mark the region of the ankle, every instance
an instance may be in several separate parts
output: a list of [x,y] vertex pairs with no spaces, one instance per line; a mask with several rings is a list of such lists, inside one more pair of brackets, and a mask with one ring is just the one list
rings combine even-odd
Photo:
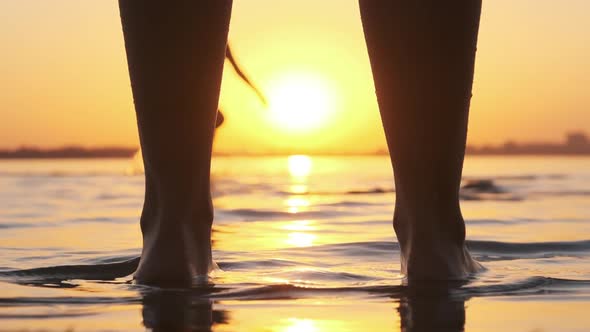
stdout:
[[446,241],[460,245],[464,244],[466,234],[464,220],[460,210],[450,211],[447,209],[439,209],[427,206],[424,207],[418,211],[415,210],[411,212],[401,206],[397,205],[395,209],[393,224],[394,229],[400,243],[403,246],[407,244],[432,243],[432,241]]
[[163,235],[167,233],[175,233],[176,236],[180,232],[185,232],[189,230],[193,233],[205,233],[211,231],[214,215],[214,211],[210,197],[200,200],[179,200],[171,204],[159,204],[155,207],[145,202],[140,221],[141,230],[144,237],[151,236],[156,233]]

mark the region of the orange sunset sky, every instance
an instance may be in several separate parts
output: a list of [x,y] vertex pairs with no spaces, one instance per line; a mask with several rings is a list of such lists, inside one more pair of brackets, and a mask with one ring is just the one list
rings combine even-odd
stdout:
[[[225,73],[220,104],[227,121],[217,134],[216,151],[249,153],[308,152],[368,153],[385,147],[356,0],[235,0],[229,40],[234,54],[245,70],[268,97],[271,105],[266,109],[228,66]],[[102,146],[107,145],[137,146],[138,140],[117,3],[113,0],[95,1],[61,0],[0,0],[0,148],[13,148],[23,145],[54,147],[66,145]],[[480,31],[469,137],[470,144],[498,144],[507,139],[557,141],[569,130],[590,131],[590,0],[486,0],[484,4]]]

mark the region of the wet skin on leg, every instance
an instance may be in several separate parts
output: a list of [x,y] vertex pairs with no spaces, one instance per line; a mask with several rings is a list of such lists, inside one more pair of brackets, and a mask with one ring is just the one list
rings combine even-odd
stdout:
[[396,196],[394,227],[402,252],[402,271],[411,280],[444,280],[463,279],[482,268],[470,255],[465,246],[465,227],[459,204],[459,192],[466,141],[468,116],[473,78],[476,46],[482,0],[468,0],[446,1],[360,0],[361,13],[380,111],[395,174]]
[[141,220],[143,239],[142,256],[134,278],[140,283],[159,285],[190,286],[197,279],[206,276],[213,266],[211,254],[211,231],[213,212],[210,190],[210,169],[212,146],[232,2],[231,0],[180,1],[134,0],[120,0],[119,3],[145,170],[146,184],[145,200]]

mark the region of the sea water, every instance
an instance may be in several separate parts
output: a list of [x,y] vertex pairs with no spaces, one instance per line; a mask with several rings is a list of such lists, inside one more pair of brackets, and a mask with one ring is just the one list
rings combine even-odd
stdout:
[[391,224],[395,197],[391,168],[386,157],[328,157],[292,156],[288,157],[215,157],[213,164],[215,218],[213,239],[214,257],[220,268],[213,277],[214,285],[190,289],[162,289],[132,284],[131,279],[141,247],[138,219],[143,201],[144,180],[137,160],[0,160],[0,331],[279,331],[283,332],[366,331],[590,331],[590,158],[558,157],[467,157],[461,194],[470,251],[488,270],[461,284],[427,284],[416,287],[406,286],[400,273],[399,250]]

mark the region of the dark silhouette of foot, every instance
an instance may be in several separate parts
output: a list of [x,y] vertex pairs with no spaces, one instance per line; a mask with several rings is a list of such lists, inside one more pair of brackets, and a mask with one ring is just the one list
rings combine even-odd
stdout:
[[[483,266],[472,258],[465,245],[465,233],[463,220],[455,221],[450,225],[446,225],[445,229],[437,229],[444,223],[411,223],[398,217],[394,221],[394,226],[400,246],[401,254],[401,271],[410,281],[462,280],[466,279],[472,274],[484,270]],[[421,225],[418,227],[413,227],[417,224]]]
[[[210,223],[180,222],[171,223],[174,227],[161,228],[158,220],[142,221],[142,229],[144,242],[141,259],[134,278],[138,283],[166,287],[182,287],[201,286],[209,283],[209,274],[215,267],[211,253],[211,230]],[[154,223],[149,227],[145,227],[147,223]]]

